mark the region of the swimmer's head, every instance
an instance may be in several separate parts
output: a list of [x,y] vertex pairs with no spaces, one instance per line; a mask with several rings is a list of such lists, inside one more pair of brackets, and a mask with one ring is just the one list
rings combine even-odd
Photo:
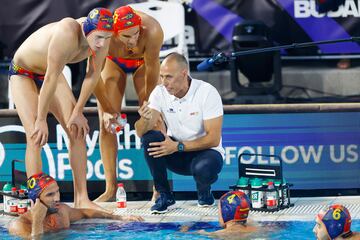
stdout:
[[129,29],[135,27],[142,25],[141,24],[141,17],[129,6],[123,6],[118,8],[117,8],[114,13],[114,31],[116,32]]
[[42,172],[40,172],[40,173],[32,175],[32,176],[28,178],[27,183],[28,194],[30,199],[35,203],[37,198],[39,198],[42,203],[48,208],[48,212],[56,212],[59,205],[60,197],[59,188],[57,183],[55,179],[48,175]]
[[123,6],[118,8],[117,8],[114,13],[114,30],[116,35],[119,40],[125,44],[127,48],[134,48],[137,44],[140,35],[141,17],[129,6]]
[[334,239],[340,236],[345,236],[343,235],[351,234],[351,217],[349,212],[347,208],[340,204],[336,204],[328,207],[320,212],[316,217],[316,224],[313,230],[317,238],[321,240],[330,239]]
[[226,223],[233,221],[235,222],[239,222],[246,223],[247,220],[250,207],[250,201],[247,195],[244,193],[240,191],[230,191],[222,196],[219,201],[219,206],[218,204],[219,212],[219,220],[221,227],[225,227]]
[[32,175],[32,176],[28,178],[27,183],[28,194],[29,198],[35,202],[36,198],[39,198],[41,194],[44,190],[47,187],[52,183],[56,182],[55,179],[48,175],[42,172],[40,172],[40,173]]
[[96,8],[92,10],[91,10],[86,19],[83,23],[83,30],[86,37],[95,31],[102,31],[111,32],[111,34],[114,30],[113,25],[113,17],[111,11],[105,8]]

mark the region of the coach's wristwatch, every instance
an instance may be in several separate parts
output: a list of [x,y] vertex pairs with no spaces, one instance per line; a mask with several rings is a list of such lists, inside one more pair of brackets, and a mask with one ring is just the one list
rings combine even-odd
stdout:
[[180,152],[184,152],[184,148],[185,148],[184,144],[181,142],[179,142],[177,148],[179,153]]

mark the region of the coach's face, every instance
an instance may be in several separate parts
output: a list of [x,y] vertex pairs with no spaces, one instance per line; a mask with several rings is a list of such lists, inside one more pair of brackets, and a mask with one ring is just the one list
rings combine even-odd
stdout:
[[161,65],[160,68],[160,79],[162,83],[169,93],[170,94],[175,96],[179,98],[183,97],[186,93],[188,89],[187,80],[188,75],[187,70],[186,68],[181,68],[177,62],[173,60],[171,60],[165,59]]

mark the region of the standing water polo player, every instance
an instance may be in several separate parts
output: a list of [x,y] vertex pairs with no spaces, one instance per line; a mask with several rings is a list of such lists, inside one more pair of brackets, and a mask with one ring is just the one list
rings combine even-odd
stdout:
[[[87,192],[86,175],[86,165],[87,161],[85,137],[89,130],[88,122],[82,113],[86,102],[92,93],[100,77],[101,68],[108,51],[110,39],[113,33],[113,19],[112,14],[108,9],[96,8],[91,11],[88,16],[79,19],[65,18],[57,22],[46,25],[29,36],[18,49],[15,54],[9,70],[9,77],[11,85],[11,93],[15,103],[17,111],[25,130],[27,143],[26,152],[26,171],[28,177],[42,171],[41,148],[47,143],[48,135],[47,114],[51,112],[65,130],[69,139],[69,157],[73,173],[74,189],[74,206],[78,208],[101,208],[89,200]],[[77,102],[62,72],[65,64],[80,62],[88,57],[88,67],[79,98]]]
[[[132,74],[135,89],[138,96],[140,107],[147,99],[159,80],[159,70],[160,64],[159,55],[163,40],[163,32],[158,22],[150,16],[144,13],[135,11],[130,6],[123,6],[116,9],[114,15],[114,28],[115,32],[110,42],[109,53],[106,59],[101,75],[105,88],[99,91],[108,97],[115,111],[121,112],[121,105],[125,90],[127,74]],[[100,144],[101,158],[103,162],[106,181],[106,192],[94,201],[114,201],[117,188],[116,163],[118,148],[116,135],[110,133],[106,131],[103,119],[103,105],[98,103],[100,123]]]

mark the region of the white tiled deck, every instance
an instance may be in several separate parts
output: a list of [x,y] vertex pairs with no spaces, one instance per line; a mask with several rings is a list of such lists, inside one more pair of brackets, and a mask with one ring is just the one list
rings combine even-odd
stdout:
[[[347,197],[300,198],[292,198],[290,201],[296,205],[290,208],[284,209],[280,211],[271,213],[255,211],[251,211],[250,215],[250,219],[256,221],[282,221],[297,220],[312,221],[317,213],[326,206],[336,203],[344,204],[349,210],[353,219],[360,219],[360,196],[351,196]],[[177,201],[175,208],[171,209],[166,214],[157,215],[151,214],[150,209],[153,203],[149,202],[129,202],[127,210],[116,210],[115,208],[115,204],[108,203],[104,206],[109,209],[114,209],[114,214],[139,215],[144,217],[146,221],[158,222],[185,221],[218,221],[218,211],[216,206],[208,208],[201,208],[197,207],[197,201]]]
[[[276,212],[270,213],[265,212],[251,211],[249,218],[254,221],[312,221],[317,213],[324,207],[336,203],[340,203],[345,205],[349,210],[352,216],[352,219],[360,219],[360,196],[351,196],[346,197],[298,198],[292,198],[291,201],[296,206]],[[150,209],[153,203],[148,201],[138,201],[134,202],[128,202],[128,207],[124,210],[116,210],[116,203],[103,203],[100,205],[116,214],[127,215],[140,215],[148,222],[167,222],[200,221],[217,221],[218,219],[216,206],[208,208],[201,208],[197,207],[197,201],[177,201],[176,206],[164,214],[151,214]],[[3,225],[13,218],[8,216],[0,216],[0,225]],[[95,222],[99,222],[99,219],[94,219]]]
[[[300,220],[310,221],[314,219],[314,217],[322,208],[331,204],[338,203],[344,204],[350,211],[353,219],[360,219],[360,196],[352,196],[348,197],[338,197],[308,198],[292,198],[291,201],[296,206],[272,213],[253,211],[250,214],[250,219],[257,221],[277,221]],[[164,214],[158,215],[151,214],[150,209],[153,203],[146,201],[141,201],[137,202],[129,202],[127,210],[117,210],[115,207],[115,203],[104,203],[103,206],[109,210],[113,210],[115,214],[131,215],[139,215],[144,217],[146,221],[155,222],[188,221],[217,221],[218,216],[217,213],[217,207],[203,208],[199,208],[196,201],[177,201],[176,206]]]

